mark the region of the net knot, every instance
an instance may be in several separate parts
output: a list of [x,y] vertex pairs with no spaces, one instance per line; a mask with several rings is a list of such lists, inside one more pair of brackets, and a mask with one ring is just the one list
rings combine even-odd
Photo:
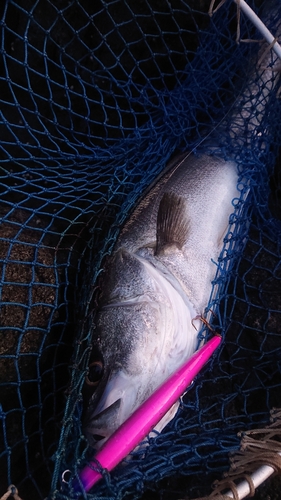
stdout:
[[13,499],[16,500],[22,500],[18,494],[18,491],[15,485],[11,484],[8,488],[6,492],[0,499],[1,500],[6,500],[11,497],[15,498]]

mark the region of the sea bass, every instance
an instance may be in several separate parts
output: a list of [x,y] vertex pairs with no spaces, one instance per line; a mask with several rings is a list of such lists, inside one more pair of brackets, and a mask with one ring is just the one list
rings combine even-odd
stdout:
[[[157,387],[163,383],[198,348],[198,334],[201,324],[200,320],[208,304],[218,262],[229,227],[230,216],[234,211],[235,199],[241,199],[241,193],[237,187],[239,175],[237,165],[233,160],[227,160],[214,153],[217,146],[214,142],[214,150],[209,149],[209,153],[185,154],[175,160],[137,206],[121,232],[111,256],[107,260],[101,288],[100,305],[96,323],[96,343],[102,355],[102,363],[91,363],[87,383],[94,383],[94,370],[98,365],[100,376],[99,384],[90,401],[84,420],[84,432],[91,446],[99,448],[108,438]],[[239,137],[243,136],[241,129],[246,116],[247,129],[244,135],[244,143],[260,122],[266,106],[266,99],[276,83],[278,73],[273,70],[272,61],[276,65],[276,57],[269,51],[259,70],[259,76],[262,83],[271,82],[259,97],[256,112],[251,111],[256,104],[258,85],[256,81],[244,94],[243,110],[238,99],[232,115],[233,134],[239,129]],[[174,415],[177,409],[177,404],[157,425],[156,430],[160,431]]]

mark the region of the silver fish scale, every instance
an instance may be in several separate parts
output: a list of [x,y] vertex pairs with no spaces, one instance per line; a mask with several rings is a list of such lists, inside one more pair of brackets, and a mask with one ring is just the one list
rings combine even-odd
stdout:
[[164,192],[171,192],[183,197],[186,201],[186,217],[189,222],[188,238],[182,250],[167,256],[157,256],[156,260],[161,261],[180,282],[185,292],[197,310],[198,314],[202,314],[207,304],[210,292],[211,282],[216,272],[216,265],[211,261],[217,261],[222,248],[223,240],[228,228],[230,215],[235,210],[231,201],[235,198],[240,198],[240,193],[237,189],[238,175],[235,162],[226,162],[220,158],[210,156],[189,154],[171,174],[166,176],[161,186],[156,186],[139,205],[124,228],[116,245],[116,249],[124,247],[133,253],[142,248],[156,247],[156,228],[159,203]]

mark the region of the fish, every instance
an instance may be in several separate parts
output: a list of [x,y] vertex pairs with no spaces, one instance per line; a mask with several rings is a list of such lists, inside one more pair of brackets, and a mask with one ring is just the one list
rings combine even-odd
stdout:
[[[87,385],[97,386],[90,399],[83,422],[83,431],[90,445],[98,450],[130,415],[173,373],[198,349],[198,332],[208,303],[222,250],[228,247],[225,238],[231,226],[231,216],[235,212],[238,200],[246,201],[247,193],[238,188],[241,177],[236,160],[219,154],[217,134],[208,138],[209,147],[182,154],[173,159],[136,207],[121,231],[112,253],[107,259],[103,272],[95,332],[95,348],[100,352],[100,360],[91,362],[86,379]],[[242,99],[236,99],[231,116],[231,133],[245,144],[261,123],[267,100],[278,79],[278,72],[274,70],[278,59],[268,50],[267,55]],[[160,432],[175,415],[179,406],[177,402],[155,427],[155,431]],[[270,81],[261,95],[256,78],[257,73],[262,84]],[[251,111],[256,104],[256,112]]]

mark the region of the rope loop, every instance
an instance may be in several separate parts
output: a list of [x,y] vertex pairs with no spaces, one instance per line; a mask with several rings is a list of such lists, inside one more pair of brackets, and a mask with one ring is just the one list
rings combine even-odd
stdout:
[[6,500],[11,497],[15,498],[13,499],[16,500],[22,500],[18,494],[18,491],[15,485],[11,484],[8,488],[6,492],[0,499],[1,500]]

